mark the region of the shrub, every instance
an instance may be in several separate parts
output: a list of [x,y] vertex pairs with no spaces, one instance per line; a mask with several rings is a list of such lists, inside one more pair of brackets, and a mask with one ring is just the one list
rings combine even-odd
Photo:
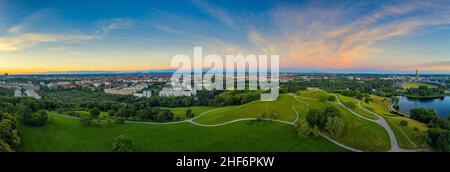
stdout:
[[121,135],[120,135],[114,139],[113,146],[113,151],[118,152],[133,152],[134,148],[132,140],[125,136]]
[[302,139],[303,139],[307,138],[312,131],[308,123],[305,119],[300,118],[298,124],[297,132],[297,136]]
[[328,99],[328,101],[335,101],[336,99],[336,97],[334,96],[329,96]]
[[42,110],[35,113],[28,113],[22,114],[21,118],[24,124],[31,126],[43,126],[47,122],[48,118],[47,112]]
[[87,115],[82,115],[80,118],[81,125],[86,126],[92,125],[93,121],[92,117]]
[[404,120],[401,120],[400,123],[400,125],[406,127],[404,126],[408,126],[408,121]]
[[340,138],[342,136],[344,127],[345,125],[344,121],[339,117],[335,116],[337,117],[328,117],[328,120],[326,124],[326,128],[327,130],[333,138]]

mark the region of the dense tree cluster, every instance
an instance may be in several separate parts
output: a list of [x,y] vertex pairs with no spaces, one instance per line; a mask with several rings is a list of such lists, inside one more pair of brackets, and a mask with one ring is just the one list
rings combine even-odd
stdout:
[[430,128],[427,132],[427,142],[435,148],[441,151],[448,152],[450,152],[450,127],[449,120],[446,118],[439,117],[433,109],[428,109],[421,108],[417,109],[412,109],[411,112],[411,118],[415,119],[422,122],[427,123]]
[[306,119],[310,126],[311,127],[317,126],[318,127],[321,129],[326,129],[326,124],[328,121],[329,117],[333,117],[340,116],[340,111],[335,107],[331,106],[326,108],[322,111],[317,109],[313,109],[309,110],[307,114]]
[[431,88],[427,86],[420,86],[417,88],[409,88],[407,91],[407,92],[409,95],[418,96],[431,96],[435,95],[444,94],[444,91],[447,90],[443,87]]
[[19,131],[18,127],[18,123],[15,117],[5,112],[0,112],[0,152],[14,152],[13,147],[19,144],[20,142],[20,138],[18,133]]
[[[42,123],[44,120],[40,118],[41,111],[40,110],[43,106],[43,104],[34,99],[30,98],[18,98],[7,96],[0,96],[0,152],[9,152],[14,151],[14,147],[20,143],[19,130],[19,119],[24,123],[31,121],[38,121]],[[23,118],[23,116],[30,117],[28,118]]]

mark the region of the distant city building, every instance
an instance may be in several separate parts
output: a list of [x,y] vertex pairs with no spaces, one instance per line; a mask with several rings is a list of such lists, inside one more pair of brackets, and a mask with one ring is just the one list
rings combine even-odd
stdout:
[[147,97],[147,98],[151,97],[151,91],[147,90],[143,91],[143,93],[136,93],[132,94],[136,97],[140,97],[139,98],[143,97]]
[[133,95],[136,91],[135,89],[125,88],[112,88],[110,89],[104,89],[104,92],[110,94],[126,95]]
[[36,98],[37,99],[41,99],[41,96],[38,94],[33,90],[27,90],[25,91],[27,96],[30,97]]
[[194,95],[196,94],[192,91],[188,90],[183,90],[179,88],[164,88],[159,92],[159,96],[162,97],[175,97],[192,96],[194,93]]
[[14,91],[14,97],[22,97],[22,91],[19,89],[18,89]]

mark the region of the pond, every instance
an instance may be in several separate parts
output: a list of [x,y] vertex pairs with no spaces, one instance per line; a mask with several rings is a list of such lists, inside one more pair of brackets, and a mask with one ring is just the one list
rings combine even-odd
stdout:
[[440,116],[447,117],[450,113],[450,97],[448,96],[443,98],[425,99],[418,99],[408,98],[403,96],[399,96],[399,110],[404,113],[409,114],[411,109],[422,108],[430,108],[435,109],[438,115]]

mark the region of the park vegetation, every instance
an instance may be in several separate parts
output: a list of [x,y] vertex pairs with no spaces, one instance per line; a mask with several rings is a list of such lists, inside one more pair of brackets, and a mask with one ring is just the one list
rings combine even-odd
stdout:
[[446,152],[450,152],[450,124],[448,118],[439,117],[433,109],[428,109],[420,108],[418,109],[412,109],[411,112],[411,118],[425,123],[428,124],[429,128],[430,128],[427,132],[427,136],[426,140],[429,144],[435,148],[440,151]]

